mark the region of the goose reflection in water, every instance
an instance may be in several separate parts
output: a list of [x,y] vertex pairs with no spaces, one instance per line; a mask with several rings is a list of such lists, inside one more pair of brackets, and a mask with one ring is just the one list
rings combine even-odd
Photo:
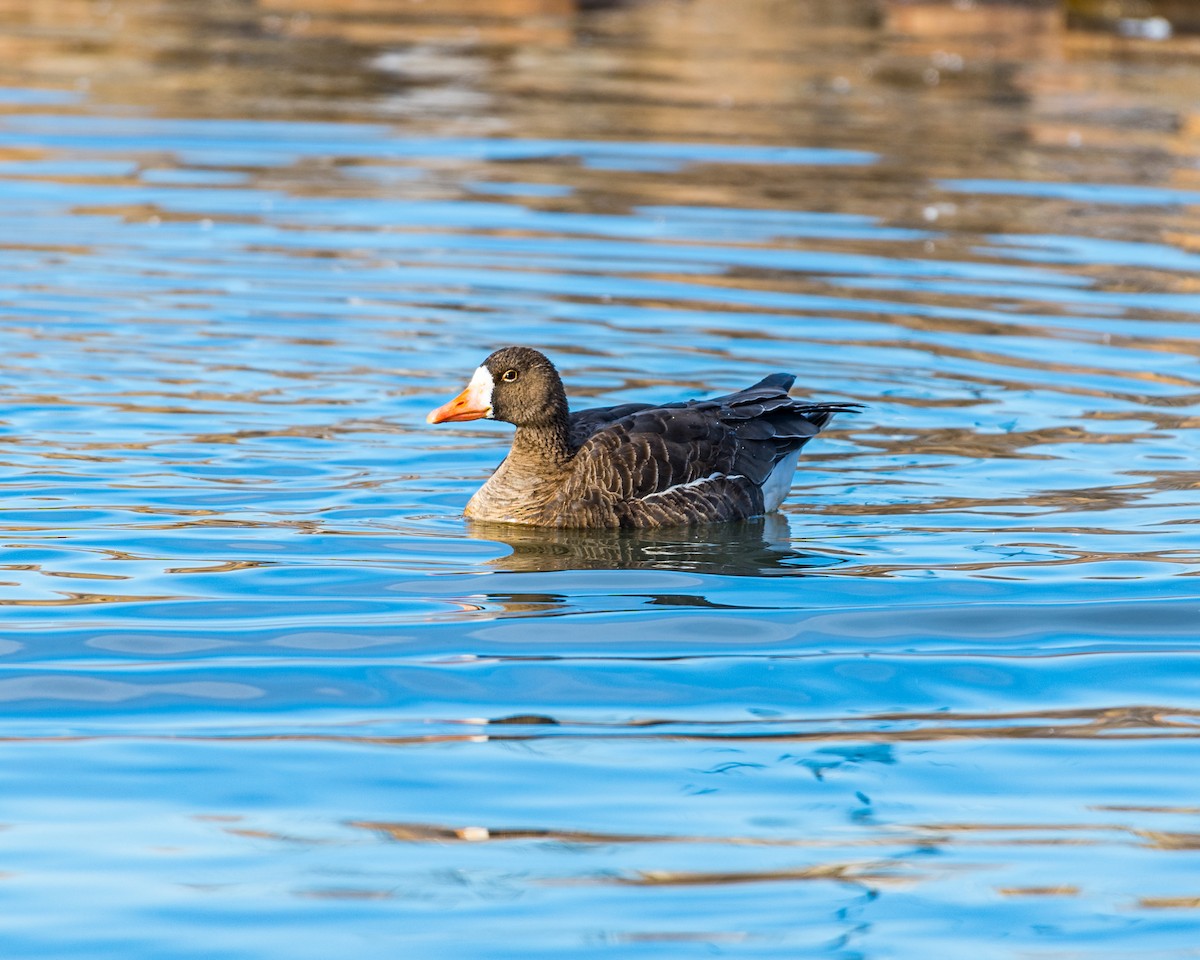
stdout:
[[794,548],[787,519],[779,513],[741,522],[652,530],[579,530],[535,528],[475,521],[467,523],[470,537],[508,545],[512,552],[487,562],[488,567],[505,572],[542,572],[622,569],[670,571],[753,577],[798,575],[810,569],[828,567],[844,562],[844,558],[828,553],[804,552]]

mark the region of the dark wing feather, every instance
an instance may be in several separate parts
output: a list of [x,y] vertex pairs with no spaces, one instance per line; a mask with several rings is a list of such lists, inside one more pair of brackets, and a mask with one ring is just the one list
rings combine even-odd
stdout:
[[652,408],[653,404],[641,403],[628,403],[614,406],[586,409],[571,413],[569,417],[570,438],[574,447],[581,446],[585,440],[597,431],[635,412]]
[[606,523],[635,526],[662,526],[697,521],[738,519],[763,512],[762,485],[782,458],[803,446],[837,413],[858,410],[858,404],[806,404],[791,398],[787,392],[795,378],[783,373],[770,375],[751,387],[723,397],[658,406],[630,405],[583,411],[572,418],[572,433],[581,437],[571,473],[561,489],[558,513],[566,525],[602,526],[595,518],[604,517]]
[[581,447],[573,461],[571,475],[566,485],[567,496],[584,488],[599,491],[615,499],[630,500],[661,492],[673,486],[692,482],[719,470],[719,464],[732,463],[737,444],[736,436],[718,419],[704,412],[681,406],[650,408],[629,415],[594,433]]
[[750,387],[725,396],[699,401],[690,401],[694,404],[737,405],[751,403],[761,399],[776,399],[781,396],[786,398],[796,379],[792,374],[776,373],[767,376]]

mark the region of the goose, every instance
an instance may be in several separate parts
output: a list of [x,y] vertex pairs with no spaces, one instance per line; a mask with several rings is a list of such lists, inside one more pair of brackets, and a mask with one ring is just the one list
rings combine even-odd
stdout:
[[488,355],[460,394],[428,414],[427,422],[434,424],[489,418],[517,426],[509,454],[467,504],[463,515],[474,520],[563,528],[657,528],[748,519],[776,510],[788,494],[800,449],[838,413],[858,411],[856,403],[804,403],[788,396],[795,377],[778,372],[743,390],[716,398],[665,404],[630,403],[570,413],[562,381],[552,362],[537,349],[512,345]]

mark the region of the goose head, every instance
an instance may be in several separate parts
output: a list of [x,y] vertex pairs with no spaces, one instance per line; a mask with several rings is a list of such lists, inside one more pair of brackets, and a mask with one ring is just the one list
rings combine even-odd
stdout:
[[548,358],[538,351],[528,347],[510,346],[493,352],[475,372],[467,386],[458,396],[429,413],[426,418],[429,423],[457,422],[485,418],[505,421],[520,427],[550,426],[566,419],[565,392],[558,372]]

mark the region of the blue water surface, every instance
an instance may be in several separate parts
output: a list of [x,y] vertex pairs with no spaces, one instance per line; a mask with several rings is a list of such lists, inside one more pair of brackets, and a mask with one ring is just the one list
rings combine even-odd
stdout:
[[[51,10],[35,27],[19,7],[0,5],[0,30],[13,52],[0,72],[0,323],[4,336],[0,425],[0,924],[5,956],[190,960],[728,956],[857,960],[1195,957],[1200,903],[1200,600],[1196,160],[1179,86],[1188,38],[1119,51],[1026,6],[989,6],[986,31],[966,5],[923,19],[909,5],[715,4],[513,5],[485,13],[463,0],[404,6],[289,0],[231,6],[132,2]],[[575,406],[682,399],[735,389],[779,369],[797,375],[796,396],[865,403],[807,447],[782,514],[740,524],[642,534],[529,530],[464,521],[461,507],[507,451],[508,427],[491,422],[427,426],[424,414],[459,390],[487,352],[508,342],[535,345],[556,359]],[[1180,123],[1130,129],[1134,116],[1176,116]]]

